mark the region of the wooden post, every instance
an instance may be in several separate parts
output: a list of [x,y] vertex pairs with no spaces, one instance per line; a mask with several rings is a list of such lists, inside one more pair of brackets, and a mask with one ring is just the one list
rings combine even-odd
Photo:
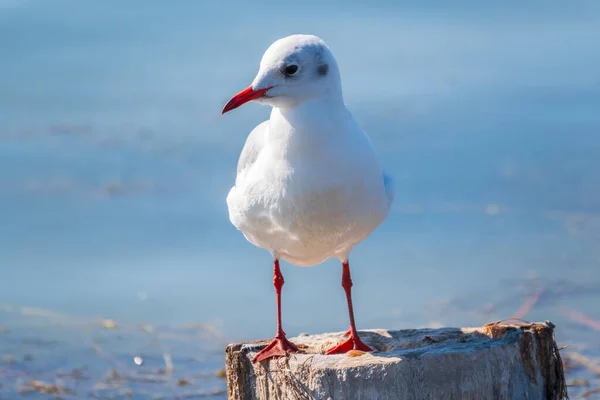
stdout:
[[554,325],[548,321],[544,323],[514,324],[491,323],[479,328],[452,328],[401,330],[397,331],[377,330],[360,331],[361,338],[377,352],[371,353],[353,351],[347,354],[328,356],[323,354],[325,350],[342,339],[342,333],[303,335],[292,339],[304,352],[258,364],[251,363],[253,357],[268,341],[229,345],[226,350],[226,367],[229,399],[242,400],[306,399],[331,400],[351,400],[402,399],[406,400],[471,399],[479,400],[566,399],[567,395],[562,363],[553,333]]

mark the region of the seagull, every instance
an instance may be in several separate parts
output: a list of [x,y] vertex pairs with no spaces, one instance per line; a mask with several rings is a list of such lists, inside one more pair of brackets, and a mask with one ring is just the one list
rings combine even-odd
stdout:
[[340,74],[337,63],[326,43],[316,36],[297,34],[277,40],[264,52],[257,75],[251,85],[233,97],[223,108],[222,115],[251,101],[272,106],[271,117],[254,128],[247,138],[238,162],[236,180],[227,197],[230,221],[253,245],[271,252],[274,262],[274,282],[277,310],[277,328],[275,338],[253,358],[254,363],[299,352],[298,347],[288,340],[282,328],[281,293],[284,280],[279,264],[280,258],[297,266],[314,266],[332,258],[338,258],[342,264],[342,284],[347,300],[350,328],[346,333],[347,339],[327,350],[326,354],[342,354],[351,350],[374,351],[360,339],[356,328],[351,293],[352,282],[349,263],[350,251],[387,218],[394,197],[392,179],[382,170],[367,134],[361,129],[344,103]]

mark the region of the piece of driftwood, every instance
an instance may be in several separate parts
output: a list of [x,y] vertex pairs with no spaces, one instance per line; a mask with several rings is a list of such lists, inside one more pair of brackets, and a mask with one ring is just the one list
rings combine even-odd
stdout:
[[567,395],[562,362],[553,334],[554,326],[551,322],[539,323],[513,324],[492,323],[479,328],[458,328],[424,329],[390,331],[386,330],[360,330],[361,339],[377,351],[371,353],[353,352],[343,355],[323,355],[325,350],[343,339],[342,333],[303,335],[292,339],[304,352],[254,365],[251,359],[268,341],[228,345],[226,352],[226,367],[229,398],[239,400],[291,400],[296,399],[349,400],[404,399],[408,400],[445,399],[504,400],[565,399]]

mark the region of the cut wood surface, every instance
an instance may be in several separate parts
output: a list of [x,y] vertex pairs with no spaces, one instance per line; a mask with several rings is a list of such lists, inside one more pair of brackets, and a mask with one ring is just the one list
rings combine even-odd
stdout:
[[562,362],[554,337],[554,326],[551,322],[539,323],[513,324],[492,323],[479,328],[451,328],[402,330],[392,331],[379,329],[359,331],[362,339],[376,351],[372,353],[353,352],[343,355],[324,355],[325,350],[343,339],[342,332],[313,335],[302,335],[292,339],[304,352],[258,364],[252,364],[252,357],[269,342],[265,341],[229,345],[226,350],[226,367],[229,398],[238,400],[305,399],[342,400],[408,399],[420,400],[429,399],[515,399],[562,399],[567,398]]

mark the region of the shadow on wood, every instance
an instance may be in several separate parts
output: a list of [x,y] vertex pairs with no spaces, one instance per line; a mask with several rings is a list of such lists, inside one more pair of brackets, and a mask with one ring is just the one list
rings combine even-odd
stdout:
[[304,351],[287,358],[274,359],[260,364],[251,363],[253,357],[268,341],[229,345],[226,350],[226,366],[229,398],[238,400],[303,399],[343,400],[362,399],[404,399],[408,400],[441,399],[519,399],[566,399],[567,395],[562,363],[554,338],[554,325],[549,322],[542,323],[510,324],[492,323],[479,328],[453,328],[402,330],[397,331],[377,330],[360,331],[362,340],[377,351],[372,353],[352,352],[348,354],[328,356],[323,354],[329,347],[343,339],[342,333],[304,335],[291,339]]

